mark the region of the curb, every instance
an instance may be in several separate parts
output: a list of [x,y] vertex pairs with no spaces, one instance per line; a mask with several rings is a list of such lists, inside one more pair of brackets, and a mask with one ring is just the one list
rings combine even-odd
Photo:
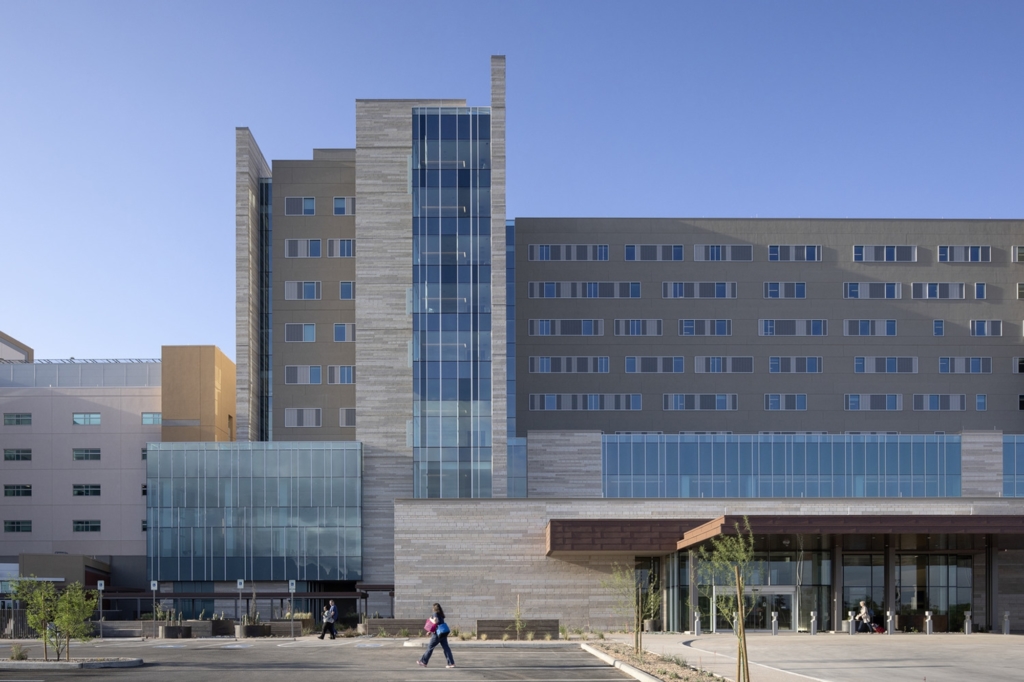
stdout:
[[[527,649],[546,648],[565,648],[574,646],[578,643],[567,641],[517,641],[457,641],[449,641],[449,646],[453,648],[521,648]],[[403,647],[426,648],[430,641],[405,641]]]
[[618,669],[637,680],[644,682],[664,682],[659,678],[655,677],[628,664],[590,646],[582,642],[580,646],[583,650],[595,656],[609,665]]
[[138,667],[144,663],[142,658],[122,658],[105,660],[65,661],[0,661],[0,670],[5,671],[28,670],[48,670],[53,671],[79,669],[124,668]]

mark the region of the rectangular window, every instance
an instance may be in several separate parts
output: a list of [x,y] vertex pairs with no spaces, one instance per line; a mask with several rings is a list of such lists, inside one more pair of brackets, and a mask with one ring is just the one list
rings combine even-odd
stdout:
[[939,374],[990,374],[992,371],[992,357],[939,357]]
[[986,283],[975,283],[975,300],[981,300],[986,298]]
[[821,373],[823,370],[823,358],[814,356],[796,356],[792,357],[778,356],[769,357],[769,373]]
[[355,324],[349,323],[336,323],[334,326],[334,342],[355,342]]
[[4,533],[28,533],[32,532],[32,520],[4,520]]
[[844,336],[897,336],[897,320],[866,320],[846,319],[844,322]]
[[813,245],[769,245],[769,261],[821,261],[821,246]]
[[73,532],[101,532],[101,524],[100,520],[73,520]]
[[821,319],[760,319],[758,326],[760,336],[827,336],[827,320]]
[[141,459],[145,461],[146,459],[147,461],[148,453],[148,448],[146,447],[142,447],[141,450]]
[[991,262],[991,246],[938,246],[938,260],[940,263]]
[[902,411],[902,394],[847,394],[844,396],[845,410],[850,411]]
[[356,408],[339,408],[339,426],[345,428],[356,427]]
[[321,258],[321,240],[317,239],[285,239],[285,258]]
[[100,496],[101,492],[99,484],[73,484],[72,496]]
[[315,215],[315,199],[311,197],[285,197],[285,216]]
[[32,450],[25,448],[5,448],[3,451],[4,461],[32,461]]
[[914,394],[913,398],[915,411],[966,411],[966,394]]
[[528,282],[528,298],[641,298],[641,282]]
[[944,336],[944,320],[933,320],[933,336]]
[[912,284],[912,298],[917,299],[965,299],[965,283],[942,283],[938,282],[926,283],[917,282]]
[[75,448],[73,451],[73,461],[99,461],[101,458],[101,448]]
[[737,299],[737,282],[662,282],[662,297],[668,299],[681,299],[685,298],[708,299]]
[[321,427],[321,408],[285,408],[285,427]]
[[545,320],[529,319],[528,324],[528,335],[533,336],[604,336],[604,319],[559,319]]
[[626,261],[682,261],[684,250],[683,245],[660,244],[662,245],[642,244],[640,245],[626,245],[624,250]]
[[162,422],[162,413],[158,412],[143,412],[141,416],[143,425],[160,425]]
[[663,411],[734,411],[738,409],[738,394],[663,394]]
[[767,411],[802,411],[806,410],[807,397],[806,394],[764,394],[764,409]]
[[897,373],[912,374],[918,372],[918,357],[868,356],[854,358],[854,373]]
[[534,373],[609,373],[609,358],[605,356],[532,356],[529,359],[529,372]]
[[1002,336],[1002,324],[1001,320],[970,320],[971,335],[980,337],[985,336]]
[[338,216],[345,215],[355,215],[356,201],[354,197],[334,197],[334,215]]
[[763,293],[764,298],[769,299],[802,299],[806,298],[806,283],[802,282],[764,282]]
[[614,336],[662,336],[663,326],[663,321],[660,319],[616,319],[614,322]]
[[696,244],[694,247],[694,261],[752,261],[752,245],[706,245]]
[[732,333],[732,321],[727,319],[719,320],[679,320],[679,325],[678,336],[730,336]]
[[866,246],[853,246],[853,262],[917,262],[917,245]]
[[327,258],[351,258],[355,257],[355,240],[351,239],[328,239],[328,249]]
[[316,385],[321,384],[321,366],[289,365],[285,365],[285,384],[302,385]]
[[141,531],[143,532],[147,532],[148,528],[147,520],[142,518],[141,523]]
[[847,282],[844,285],[843,294],[845,299],[901,299],[901,283],[866,282],[861,283]]
[[608,245],[588,244],[545,245],[531,243],[528,247],[528,260],[533,261],[608,261],[609,250]]
[[31,413],[4,413],[4,426],[26,426],[32,424],[32,417]]
[[32,486],[29,484],[4,484],[4,497],[32,497]]
[[73,413],[73,425],[101,425],[101,413]]
[[147,484],[141,484],[141,495],[143,496],[147,496]]
[[339,282],[339,294],[340,300],[354,300],[355,283],[353,282]]
[[753,357],[749,356],[696,356],[694,359],[695,366],[694,371],[698,373],[753,373]]
[[976,411],[987,411],[987,394],[976,394]]
[[641,394],[529,394],[529,410],[534,411],[638,411],[642,409],[642,399]]
[[355,384],[355,366],[328,366],[328,384]]
[[315,324],[311,323],[287,323],[285,326],[285,342],[315,342],[316,338],[315,331]]
[[303,281],[285,281],[285,300],[321,300],[321,282],[317,281],[301,282]]

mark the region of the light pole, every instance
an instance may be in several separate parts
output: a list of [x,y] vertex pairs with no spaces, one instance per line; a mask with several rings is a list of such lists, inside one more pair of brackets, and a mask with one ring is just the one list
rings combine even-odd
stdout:
[[103,641],[103,592],[105,588],[105,580],[97,580],[97,589],[99,593],[98,606],[99,606],[100,636],[100,640]]
[[290,606],[290,630],[293,641],[295,640],[294,633],[294,621],[295,611],[294,596],[296,585],[296,580],[289,580]]
[[239,615],[240,603],[242,599],[242,593],[244,589],[244,579],[237,579],[237,588],[239,593],[238,600],[236,604],[236,620],[239,619]]
[[150,584],[151,589],[153,597],[152,620],[153,625],[152,632],[155,638],[157,632],[156,627],[156,594],[158,587],[158,581],[152,580]]

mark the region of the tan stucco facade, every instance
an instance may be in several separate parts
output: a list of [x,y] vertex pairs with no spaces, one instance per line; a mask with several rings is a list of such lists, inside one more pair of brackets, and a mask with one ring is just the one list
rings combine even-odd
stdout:
[[182,442],[203,441],[208,442],[233,441],[235,430],[235,403],[236,371],[235,364],[215,345],[201,346],[162,346],[162,364],[163,369],[161,441],[166,442]]

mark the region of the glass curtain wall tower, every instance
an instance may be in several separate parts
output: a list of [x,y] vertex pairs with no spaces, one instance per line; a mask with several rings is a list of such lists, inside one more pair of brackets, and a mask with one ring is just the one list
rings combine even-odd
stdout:
[[415,497],[491,497],[491,477],[491,109],[487,107],[414,107],[412,119],[413,277],[413,429],[414,491]]

